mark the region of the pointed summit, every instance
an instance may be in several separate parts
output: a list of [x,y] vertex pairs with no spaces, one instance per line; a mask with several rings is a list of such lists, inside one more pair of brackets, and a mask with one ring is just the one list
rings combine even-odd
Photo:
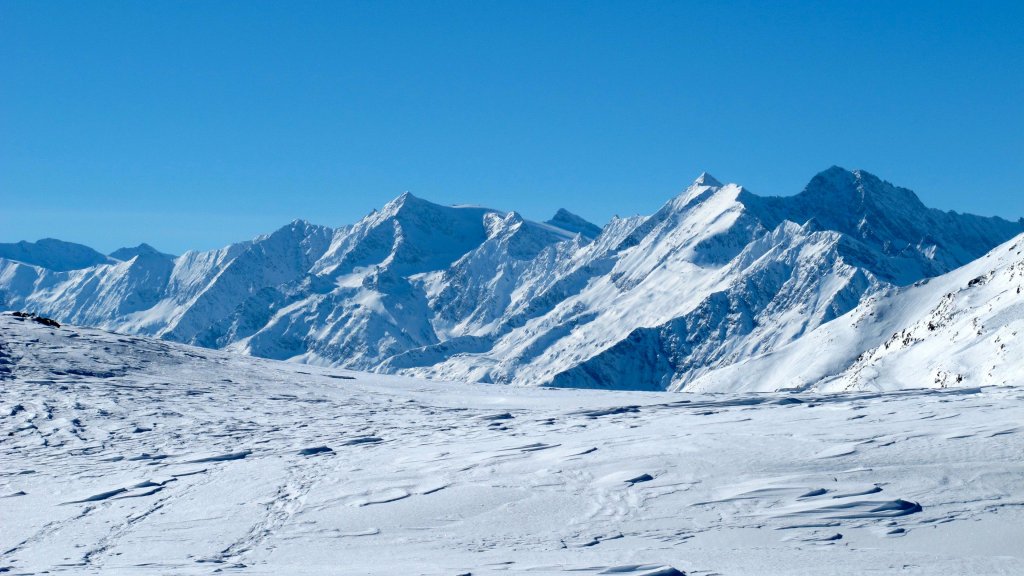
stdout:
[[705,171],[700,174],[689,186],[667,204],[671,210],[683,210],[698,202],[715,195],[729,188],[730,187],[722,183]]
[[110,253],[109,256],[118,260],[127,261],[138,256],[153,256],[170,259],[174,259],[173,255],[163,253],[146,243],[142,243],[134,247],[123,247]]
[[264,240],[269,239],[274,239],[287,242],[298,241],[311,237],[331,233],[331,229],[325,226],[313,224],[306,220],[297,218],[269,234],[259,236],[258,239]]
[[556,213],[553,218],[544,223],[575,234],[579,234],[588,239],[594,238],[601,233],[601,228],[596,225],[577,215],[570,212],[564,208],[560,208]]
[[700,174],[694,181],[692,185],[693,186],[721,187],[723,184],[707,172],[705,171]]
[[525,221],[515,210],[504,214],[497,212],[492,212],[484,214],[484,225],[487,232],[487,239],[493,238],[513,228],[520,226]]
[[407,191],[385,204],[378,213],[379,217],[387,218],[396,217],[401,214],[405,214],[426,211],[431,211],[444,208],[442,206],[418,197]]
[[397,212],[410,201],[417,199],[410,192],[406,191],[395,198],[386,203],[380,211],[386,213],[393,214]]

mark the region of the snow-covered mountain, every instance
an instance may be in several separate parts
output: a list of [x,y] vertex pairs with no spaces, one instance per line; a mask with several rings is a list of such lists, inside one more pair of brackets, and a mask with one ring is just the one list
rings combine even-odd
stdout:
[[[927,209],[910,193],[867,174],[834,168],[816,176],[801,194],[786,198],[761,198],[735,185],[722,185],[706,174],[650,218],[612,222],[598,239],[561,259],[564,269],[540,274],[556,291],[538,290],[509,311],[504,322],[490,331],[486,350],[456,355],[444,344],[447,359],[418,350],[389,361],[383,368],[415,375],[489,381],[555,384],[560,386],[641,389],[679,389],[709,373],[782,347],[871,299],[892,291],[896,287],[951,270],[978,258],[1000,242],[1024,230],[1023,224]],[[748,386],[745,380],[718,380],[716,391]],[[570,288],[558,292],[562,279],[570,279]],[[523,286],[530,286],[534,275],[524,274]],[[411,366],[408,357],[420,358],[420,366]]]
[[[527,221],[517,214],[470,206],[445,207],[405,194],[353,225],[333,229],[297,221],[269,235],[211,252],[190,252],[175,258],[146,246],[118,251],[90,263],[77,248],[65,255],[58,249],[0,251],[0,308],[32,310],[65,321],[273,358],[434,378],[571,387],[635,389],[771,389],[811,385],[774,364],[795,361],[806,342],[832,337],[834,362],[814,373],[816,381],[851,369],[860,354],[882,344],[853,331],[823,337],[868,308],[923,292],[906,286],[968,266],[984,266],[984,254],[1024,231],[1024,223],[928,209],[910,192],[868,174],[834,167],[814,177],[801,194],[785,197],[763,197],[705,174],[653,215],[614,220],[601,229],[563,209],[545,223]],[[911,328],[887,313],[877,333]],[[844,376],[840,387],[869,387],[867,380]]]
[[[30,309],[68,322],[148,335],[209,347],[224,347],[266,357],[368,367],[405,350],[440,342],[430,318],[452,318],[470,299],[484,316],[488,306],[504,306],[510,296],[485,287],[499,266],[507,268],[512,279],[518,261],[530,260],[548,245],[577,240],[583,236],[551,225],[526,221],[516,214],[475,207],[445,207],[405,194],[351,226],[333,229],[296,220],[272,234],[209,252],[189,252],[175,259],[146,246],[117,251],[102,264],[78,269],[48,268],[28,259],[0,258],[0,298],[5,309]],[[449,302],[449,309],[429,308],[425,275],[441,273],[482,290],[475,298]],[[487,304],[488,296],[498,304]]]
[[697,378],[688,388],[695,390],[771,390],[812,388],[825,391],[848,390],[888,390],[908,388],[1020,384],[1024,375],[1024,249],[1023,234],[954,272],[870,298],[842,317],[781,348]]
[[162,253],[157,250],[148,244],[143,243],[133,247],[123,247],[110,253],[109,256],[117,260],[124,261],[130,260],[135,257],[143,255],[148,256],[159,256],[168,259],[174,259],[173,255]]
[[0,258],[17,261],[56,271],[65,271],[86,268],[97,265],[112,262],[110,258],[86,246],[50,238],[46,238],[35,242],[20,241],[16,243],[0,244]]

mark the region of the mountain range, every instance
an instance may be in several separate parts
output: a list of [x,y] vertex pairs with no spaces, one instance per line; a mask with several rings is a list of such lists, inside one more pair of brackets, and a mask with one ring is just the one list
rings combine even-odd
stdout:
[[815,176],[800,194],[767,198],[704,174],[652,215],[616,218],[601,228],[563,209],[547,222],[532,222],[518,214],[473,206],[441,206],[406,193],[352,225],[332,228],[296,220],[275,232],[217,250],[171,256],[144,244],[104,255],[84,246],[53,240],[0,245],[0,308],[31,311],[68,322],[269,358],[439,379],[544,386],[646,390],[880,389],[1002,383],[1024,370],[1017,330],[1024,327],[1024,219],[1016,221],[947,212],[925,207],[914,193],[864,172],[833,167]]

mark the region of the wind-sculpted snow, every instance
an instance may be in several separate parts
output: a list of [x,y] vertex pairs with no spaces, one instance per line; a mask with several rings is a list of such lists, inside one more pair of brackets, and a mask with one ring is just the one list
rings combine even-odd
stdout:
[[614,219],[601,230],[563,209],[545,223],[530,222],[519,215],[473,206],[439,206],[406,193],[351,226],[333,229],[297,221],[272,234],[214,251],[169,257],[145,245],[113,253],[124,259],[73,270],[48,269],[26,261],[0,258],[0,307],[31,311],[66,321],[277,359],[414,376],[513,384],[648,390],[680,389],[696,384],[706,390],[773,389],[804,385],[849,368],[858,355],[882,343],[850,334],[831,347],[829,369],[815,370],[812,380],[771,377],[752,385],[735,368],[799,342],[848,313],[919,281],[945,274],[972,262],[1024,230],[1024,223],[926,209],[913,193],[863,172],[832,168],[814,177],[802,193],[788,197],[763,197],[705,174],[651,216]]
[[718,395],[560,390],[434,382],[271,361],[67,325],[58,329],[8,315],[0,316],[0,570],[4,573],[101,574],[509,574],[713,574],[808,575],[892,573],[996,575],[1024,573],[1024,465],[1024,389],[1014,386],[885,392]]

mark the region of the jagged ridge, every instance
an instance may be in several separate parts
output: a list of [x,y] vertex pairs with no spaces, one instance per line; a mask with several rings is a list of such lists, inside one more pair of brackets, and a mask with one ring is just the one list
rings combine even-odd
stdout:
[[333,230],[298,220],[269,235],[211,252],[190,252],[175,258],[144,245],[103,256],[69,244],[66,255],[52,242],[46,259],[28,248],[9,249],[0,260],[0,305],[28,309],[68,321],[274,358],[443,378],[536,385],[645,389],[729,389],[745,385],[718,375],[807,339],[850,312],[915,282],[943,274],[972,261],[1024,229],[1024,223],[930,210],[912,193],[863,172],[834,167],[814,177],[802,193],[788,197],[762,197],[704,174],[652,216],[614,220],[601,229],[563,209],[544,224],[482,207],[443,207],[406,193],[352,225]]

